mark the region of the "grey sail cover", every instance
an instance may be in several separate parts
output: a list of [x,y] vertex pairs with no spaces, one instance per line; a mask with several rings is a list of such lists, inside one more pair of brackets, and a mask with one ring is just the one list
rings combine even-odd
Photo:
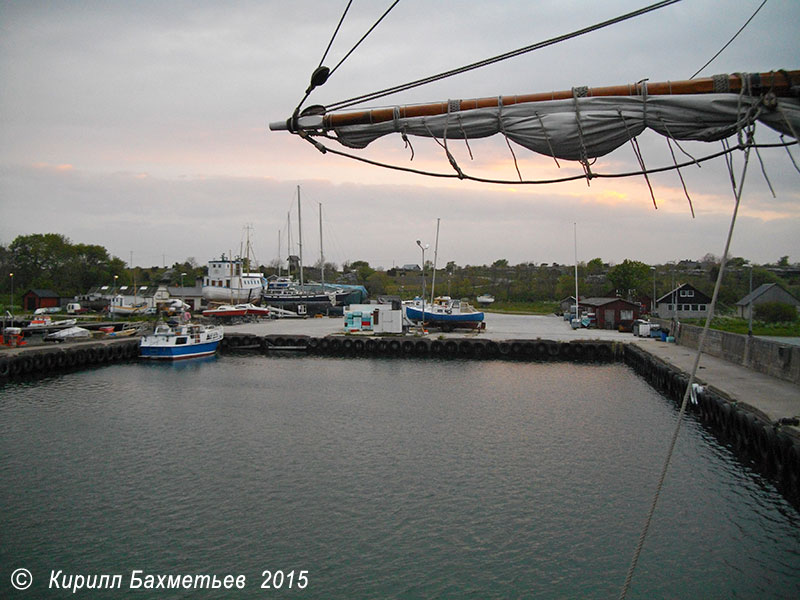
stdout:
[[614,97],[582,97],[573,99],[536,102],[452,112],[435,116],[399,118],[383,123],[337,127],[333,130],[343,145],[353,148],[364,148],[374,140],[391,133],[446,139],[482,138],[502,133],[518,144],[535,152],[567,160],[578,160],[606,155],[648,128],[660,134],[677,140],[716,141],[729,137],[751,121],[756,120],[783,134],[796,138],[800,127],[800,100],[781,97],[773,108],[766,108],[759,99],[735,94],[698,94],[693,95]]

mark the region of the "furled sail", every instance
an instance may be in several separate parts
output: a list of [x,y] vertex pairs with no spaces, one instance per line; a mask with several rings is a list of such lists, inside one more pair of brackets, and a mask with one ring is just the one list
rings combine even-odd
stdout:
[[603,88],[576,88],[562,92],[453,101],[343,113],[326,114],[321,107],[313,107],[285,122],[269,124],[272,130],[287,130],[306,136],[322,135],[333,137],[346,147],[362,149],[377,139],[392,133],[436,138],[441,140],[482,138],[499,134],[534,152],[568,160],[585,160],[605,155],[648,129],[676,140],[715,141],[727,138],[756,121],[796,140],[800,131],[800,71],[776,72],[723,76],[681,82],[645,83]]

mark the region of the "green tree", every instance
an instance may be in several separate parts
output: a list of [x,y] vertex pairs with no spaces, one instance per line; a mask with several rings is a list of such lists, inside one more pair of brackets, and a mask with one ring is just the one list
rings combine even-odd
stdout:
[[625,259],[621,264],[617,265],[610,270],[608,274],[608,279],[620,294],[629,297],[635,294],[637,290],[646,291],[650,275],[650,268],[647,264],[637,261]]

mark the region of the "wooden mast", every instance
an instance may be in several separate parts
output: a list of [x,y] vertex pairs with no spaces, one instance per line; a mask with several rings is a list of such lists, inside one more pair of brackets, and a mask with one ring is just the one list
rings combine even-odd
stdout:
[[[698,94],[721,92],[738,93],[742,90],[742,76],[736,74],[727,76],[719,76],[680,81],[655,82],[639,83],[614,86],[587,88],[584,95],[588,97],[631,96],[642,96],[646,92],[647,96]],[[325,114],[322,118],[322,128],[327,129],[351,125],[374,124],[404,118],[439,115],[454,112],[453,107],[456,102],[444,102],[392,107],[343,113]],[[755,91],[773,92],[777,96],[797,95],[797,88],[800,84],[800,70],[787,71],[776,71],[750,74],[751,85]],[[572,90],[549,92],[501,97],[503,107],[517,104],[574,98]],[[457,101],[460,111],[496,107],[499,103],[497,96]],[[270,129],[289,129],[289,123],[271,123]]]

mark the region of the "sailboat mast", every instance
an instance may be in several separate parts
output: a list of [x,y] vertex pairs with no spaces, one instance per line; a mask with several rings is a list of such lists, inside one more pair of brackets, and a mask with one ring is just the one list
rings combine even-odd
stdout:
[[577,225],[574,221],[574,242],[575,264],[575,298],[576,316],[576,320],[580,318],[578,295],[578,269],[577,246]]
[[322,205],[323,204],[319,203],[319,222],[320,244],[320,263],[321,267],[320,269],[322,290],[324,294],[325,287],[324,272],[324,260],[323,243],[322,220]]
[[297,188],[298,208],[298,230],[299,262],[300,282],[301,290],[304,286],[303,275],[303,263],[302,240],[302,231],[301,210],[300,187],[298,184]]
[[291,251],[291,225],[290,210],[287,213],[287,261],[288,259],[287,268],[287,276],[291,276],[291,262],[290,258],[292,254]]
[[281,275],[281,232],[282,231],[278,230],[278,277],[282,276]]
[[437,224],[435,242],[435,247],[432,278],[431,287],[431,299],[430,304],[433,305],[434,299],[434,293],[436,274],[436,270],[438,255],[439,228],[440,226],[440,218],[437,218]]

